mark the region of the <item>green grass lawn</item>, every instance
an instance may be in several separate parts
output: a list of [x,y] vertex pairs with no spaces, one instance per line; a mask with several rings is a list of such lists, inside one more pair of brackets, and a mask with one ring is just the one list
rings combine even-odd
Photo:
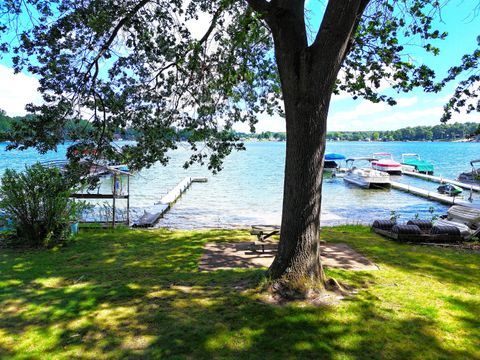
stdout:
[[283,306],[269,305],[260,301],[257,290],[263,274],[262,270],[242,270],[205,273],[196,270],[205,242],[253,240],[246,231],[204,231],[184,232],[128,230],[83,232],[67,247],[59,250],[37,251],[0,250],[0,359],[94,359],[141,358],[206,359],[229,358],[256,359],[476,359],[480,359],[480,254],[453,250],[398,244],[381,238],[362,227],[324,228],[322,238],[330,242],[346,242],[380,266],[381,271],[359,272],[328,270],[329,275],[359,288],[358,294],[336,305],[315,307],[299,303]]

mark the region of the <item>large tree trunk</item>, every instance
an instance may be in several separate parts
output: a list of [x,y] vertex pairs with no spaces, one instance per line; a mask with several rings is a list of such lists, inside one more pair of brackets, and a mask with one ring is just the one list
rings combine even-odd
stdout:
[[280,240],[277,255],[269,270],[270,275],[277,285],[285,285],[293,290],[304,290],[325,285],[325,279],[320,256],[320,242],[319,235],[323,162],[325,146],[327,115],[334,84],[342,63],[346,56],[353,42],[353,36],[369,0],[330,0],[327,5],[321,26],[312,45],[308,44],[304,13],[304,0],[280,0],[276,1],[254,0],[247,0],[251,7],[260,13],[272,31],[275,47],[275,55],[280,77],[285,107],[287,138],[283,208]]
[[319,236],[323,163],[326,133],[326,121],[333,87],[342,63],[351,45],[354,32],[369,0],[355,0],[329,1],[320,29],[313,44],[308,45],[305,27],[303,1],[291,0],[265,3],[266,20],[272,30],[275,46],[275,54],[281,81],[285,107],[287,139],[283,207],[280,240],[277,255],[269,270],[270,276],[279,284],[284,284],[296,291],[325,285],[325,277],[320,256],[320,240]]
[[324,284],[325,279],[320,256],[320,241],[319,237],[322,188],[322,182],[323,162],[325,149],[326,125],[330,92],[307,96],[308,91],[318,91],[318,87],[307,86],[299,95],[305,95],[304,99],[296,98],[289,107],[286,103],[287,129],[287,137],[284,188],[283,207],[281,229],[281,241],[279,245],[277,255],[269,270],[271,278],[287,280],[291,285],[310,283]]

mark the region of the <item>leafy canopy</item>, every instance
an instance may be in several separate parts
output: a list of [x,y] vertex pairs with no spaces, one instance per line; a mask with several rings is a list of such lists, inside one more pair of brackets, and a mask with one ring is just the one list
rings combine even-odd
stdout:
[[[39,77],[44,103],[40,105],[29,105],[28,110],[35,115],[27,122],[16,124],[11,139],[14,147],[35,146],[43,152],[52,149],[63,140],[64,129],[68,122],[87,118],[93,126],[86,127],[69,153],[72,158],[84,152],[77,149],[95,147],[103,157],[116,157],[110,144],[116,129],[132,128],[139,133],[138,142],[125,148],[123,154],[137,168],[168,160],[167,150],[176,148],[179,128],[193,135],[188,139],[193,153],[186,165],[206,162],[213,171],[221,170],[222,159],[234,149],[242,149],[243,145],[231,130],[235,122],[249,123],[253,131],[259,113],[282,114],[281,97],[281,83],[276,67],[271,33],[264,19],[264,5],[277,6],[279,1],[183,0],[7,0],[0,5],[0,29],[3,33],[1,48],[5,53],[14,53],[13,61],[16,72],[25,69]],[[436,82],[434,70],[424,64],[415,63],[406,53],[404,43],[415,43],[436,56],[441,51],[436,44],[448,34],[434,28],[434,20],[441,8],[440,2],[423,0],[371,0],[349,45],[349,51],[333,92],[343,91],[376,102],[385,101],[393,105],[396,100],[379,92],[381,81],[388,81],[397,92],[406,92],[418,87],[435,93],[466,70],[473,71],[469,79],[462,82],[445,109],[444,121],[451,117],[451,112],[466,104],[465,98],[478,95],[478,67],[479,51],[464,57],[460,65],[451,69],[447,78]],[[480,110],[479,103],[468,107],[469,111]],[[203,32],[193,31],[206,22]]]

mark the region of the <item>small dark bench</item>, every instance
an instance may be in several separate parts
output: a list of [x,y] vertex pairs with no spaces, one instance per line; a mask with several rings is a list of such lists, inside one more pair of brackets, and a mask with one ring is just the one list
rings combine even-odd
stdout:
[[265,243],[267,239],[274,235],[278,235],[280,232],[280,226],[276,225],[252,225],[251,229],[250,234],[256,236],[258,241],[263,244],[258,244],[253,242],[250,250],[253,252],[257,252],[259,246],[262,253],[265,253]]

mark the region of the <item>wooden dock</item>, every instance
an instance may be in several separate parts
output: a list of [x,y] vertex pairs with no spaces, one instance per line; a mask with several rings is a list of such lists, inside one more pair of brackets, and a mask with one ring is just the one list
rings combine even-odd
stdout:
[[179,183],[158,202],[154,205],[159,205],[161,204],[166,205],[170,205],[177,201],[186,190],[190,187],[192,183],[197,182],[206,182],[207,180],[206,178],[186,177]]
[[477,207],[469,202],[464,200],[461,198],[448,196],[432,191],[397,182],[391,181],[392,188],[403,191],[422,197],[445,204],[450,205],[460,205],[468,207]]
[[156,203],[151,207],[144,211],[144,215],[134,222],[132,226],[137,227],[151,227],[155,225],[164,215],[171,207],[194,182],[207,182],[207,178],[191,177],[186,177]]
[[409,176],[420,178],[424,180],[430,181],[442,184],[445,183],[449,183],[460,187],[464,189],[471,190],[476,192],[480,192],[480,186],[475,185],[471,184],[468,184],[454,180],[448,179],[441,177],[430,175],[428,175],[416,172],[408,171],[403,171],[403,174]]

